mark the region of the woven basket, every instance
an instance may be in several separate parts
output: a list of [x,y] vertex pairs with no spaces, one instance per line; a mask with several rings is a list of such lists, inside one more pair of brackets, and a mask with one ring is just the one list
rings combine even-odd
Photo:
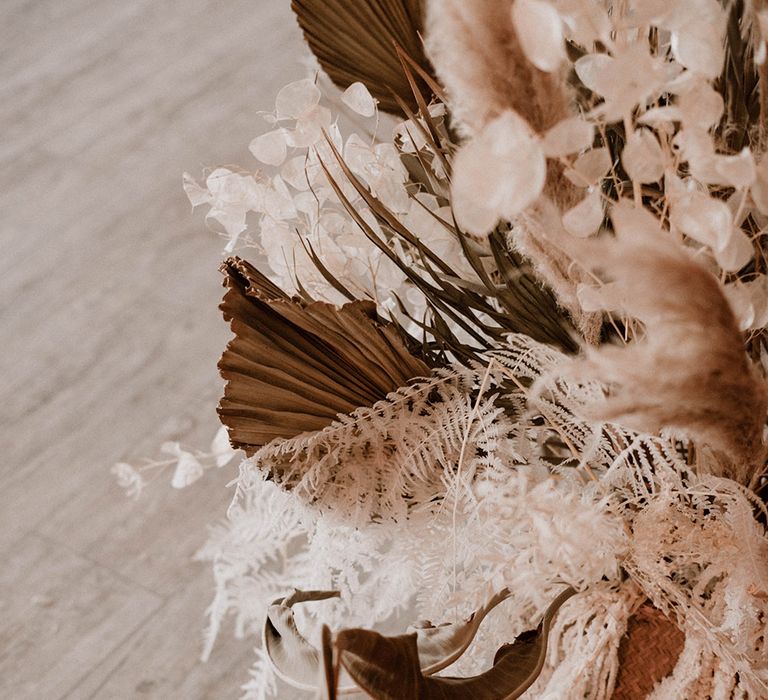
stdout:
[[646,601],[633,615],[628,622],[627,631],[621,641],[619,649],[619,672],[612,700],[644,700],[656,684],[672,672],[683,649],[685,636],[676,624],[650,603]]

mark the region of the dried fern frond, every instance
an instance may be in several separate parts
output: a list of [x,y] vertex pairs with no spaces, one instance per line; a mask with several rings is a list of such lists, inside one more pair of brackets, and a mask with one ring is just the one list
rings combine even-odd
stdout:
[[380,109],[397,114],[402,113],[398,97],[411,107],[416,108],[408,81],[403,73],[398,55],[398,48],[407,54],[428,75],[432,74],[429,63],[424,55],[420,34],[422,23],[422,0],[292,0],[291,5],[311,49],[330,78],[343,89],[358,81],[364,83],[370,92],[379,102]]
[[279,437],[285,438],[309,431],[317,431],[331,423],[339,413],[348,413],[361,406],[371,405],[415,377],[429,374],[429,367],[410,353],[394,327],[378,318],[374,303],[367,301],[356,301],[339,308],[320,302],[305,302],[290,298],[248,263],[238,258],[229,258],[222,267],[227,289],[221,308],[235,335],[219,361],[220,372],[227,383],[218,409],[221,420],[229,429],[231,444],[249,453]]
[[341,415],[323,430],[285,440],[276,440],[257,451],[246,470],[268,470],[275,481],[302,499],[333,511],[334,515],[362,525],[372,520],[395,519],[404,514],[410,500],[427,503],[445,494],[445,474],[453,475],[462,460],[464,477],[469,478],[492,461],[496,442],[509,428],[502,409],[495,404],[494,395],[485,396],[478,402],[474,397],[481,380],[476,371],[457,366],[433,370],[431,377],[404,386],[372,406],[360,408],[347,415]]

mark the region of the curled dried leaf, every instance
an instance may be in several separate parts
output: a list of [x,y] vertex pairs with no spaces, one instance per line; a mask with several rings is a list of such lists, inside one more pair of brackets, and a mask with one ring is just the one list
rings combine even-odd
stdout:
[[548,635],[553,620],[560,606],[576,592],[569,587],[555,599],[548,608],[538,628],[524,633],[513,643],[500,648],[495,657],[493,668],[477,676],[465,678],[426,676],[422,670],[416,633],[388,638],[371,630],[359,629],[343,630],[334,638],[335,668],[343,667],[360,687],[374,700],[400,700],[404,698],[419,698],[423,700],[458,700],[468,698],[479,700],[515,700],[531,686],[540,673],[545,661]]
[[[296,626],[292,606],[298,603],[324,600],[340,596],[336,591],[305,591],[295,590],[291,595],[277,599],[269,608],[263,634],[264,646],[270,664],[277,675],[291,686],[305,690],[316,690],[321,682],[331,698],[360,691],[357,686],[349,683],[340,686],[338,668],[334,669],[331,662],[333,642],[327,627],[323,630],[322,647],[320,651],[304,637]],[[421,665],[420,672],[426,676],[436,673],[456,661],[467,649],[476,635],[480,625],[489,612],[509,597],[510,592],[506,588],[493,596],[464,621],[438,626],[427,625],[414,629],[409,636],[413,636]]]
[[309,691],[316,690],[319,681],[320,651],[306,639],[297,628],[292,607],[298,603],[321,601],[339,597],[339,591],[305,591],[295,590],[292,594],[276,599],[268,609],[263,631],[263,645],[269,663],[276,675],[287,683],[296,688]]

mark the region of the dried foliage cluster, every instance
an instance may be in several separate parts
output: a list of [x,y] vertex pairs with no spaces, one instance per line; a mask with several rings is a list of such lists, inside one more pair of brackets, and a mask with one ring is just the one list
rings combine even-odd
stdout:
[[[255,171],[216,167],[201,184],[185,174],[185,191],[227,239],[226,252],[259,257],[259,271],[236,256],[225,261],[224,315],[235,333],[219,364],[227,385],[219,410],[233,447],[245,450],[228,519],[215,527],[199,557],[212,561],[216,583],[206,654],[226,618],[234,617],[237,633],[260,635],[262,642],[245,698],[337,697],[362,690],[373,698],[763,698],[768,696],[768,539],[765,532],[768,284],[765,240],[768,218],[766,42],[768,11],[760,0],[294,0],[293,7],[319,65],[312,76],[281,89],[266,129],[249,147],[260,165]],[[191,482],[203,467],[196,457],[175,446],[178,482]],[[651,650],[640,640],[650,624],[666,632]],[[135,492],[142,477],[121,464],[120,476]],[[338,116],[357,122],[357,131],[345,136]],[[220,438],[210,460],[228,459]]]

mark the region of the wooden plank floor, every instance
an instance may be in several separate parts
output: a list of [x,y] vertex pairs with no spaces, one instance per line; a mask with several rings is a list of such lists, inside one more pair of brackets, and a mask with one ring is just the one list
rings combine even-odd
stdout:
[[225,633],[207,666],[198,662],[212,578],[207,565],[191,562],[191,555],[205,540],[206,524],[224,515],[232,471],[212,472],[190,490],[175,492],[162,481],[137,503],[126,499],[108,471],[114,462],[156,455],[158,446],[168,438],[205,448],[216,429],[215,405],[220,389],[215,363],[228,335],[216,309],[221,290],[217,269],[222,242],[205,228],[200,212],[193,214],[181,189],[181,173],[223,163],[249,163],[247,144],[263,128],[256,112],[271,108],[279,86],[302,75],[300,37],[286,0],[2,0],[0,12],[0,555],[0,698],[54,700],[58,698],[234,698],[247,677],[252,641],[235,641]]

